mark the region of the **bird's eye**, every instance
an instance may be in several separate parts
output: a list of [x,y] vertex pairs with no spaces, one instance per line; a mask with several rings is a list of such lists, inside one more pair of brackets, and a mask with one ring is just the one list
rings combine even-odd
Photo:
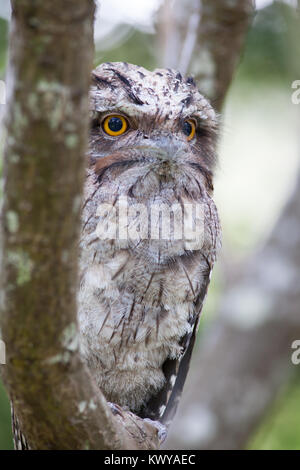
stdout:
[[113,136],[117,136],[121,135],[125,133],[128,127],[128,124],[126,119],[121,115],[110,115],[105,118],[102,125],[103,129],[108,135]]
[[183,131],[186,136],[188,141],[192,140],[194,138],[196,130],[196,125],[194,121],[195,120],[190,119],[183,122]]

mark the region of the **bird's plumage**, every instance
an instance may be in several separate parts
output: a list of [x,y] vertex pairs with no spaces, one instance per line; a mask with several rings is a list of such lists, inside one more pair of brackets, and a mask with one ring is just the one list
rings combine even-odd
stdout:
[[[89,163],[85,188],[81,243],[81,281],[78,299],[82,352],[94,378],[108,400],[131,410],[142,416],[167,422],[173,414],[185,380],[198,322],[210,275],[220,243],[220,232],[217,211],[212,198],[212,181],[216,155],[217,117],[209,103],[199,92],[192,79],[185,79],[176,71],[160,69],[150,72],[141,67],[124,63],[106,63],[94,70],[91,97],[92,127],[90,141]],[[187,239],[153,239],[148,229],[148,237],[144,239],[141,233],[147,231],[151,211],[157,204],[160,208],[173,207],[174,228],[183,209],[190,204],[202,206],[203,238],[198,246],[191,248]],[[135,237],[99,239],[99,226],[111,227],[124,204],[133,214],[128,219],[129,230]],[[128,129],[123,135],[115,137],[105,134],[101,123],[108,115],[123,115],[128,122]],[[197,127],[196,137],[189,143],[183,132],[183,123],[188,119],[193,119]],[[108,210],[103,213],[97,208],[106,203]],[[142,208],[136,218],[136,203]]]

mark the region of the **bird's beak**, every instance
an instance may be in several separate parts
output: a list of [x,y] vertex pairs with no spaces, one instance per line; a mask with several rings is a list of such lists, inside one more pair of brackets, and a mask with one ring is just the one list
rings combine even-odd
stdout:
[[171,135],[162,134],[147,139],[143,139],[140,145],[135,146],[136,149],[140,149],[144,153],[145,157],[154,158],[159,161],[174,161],[177,155],[184,152],[186,149],[185,143],[175,138]]

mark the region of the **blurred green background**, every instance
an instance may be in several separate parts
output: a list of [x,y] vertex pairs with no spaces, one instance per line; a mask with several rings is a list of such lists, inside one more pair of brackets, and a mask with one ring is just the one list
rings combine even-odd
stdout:
[[[214,274],[201,326],[200,337],[216,312],[224,287],[224,269],[230,269],[249,255],[266,237],[278,215],[292,186],[299,163],[299,108],[291,103],[291,83],[300,77],[300,47],[299,22],[294,8],[286,3],[275,2],[257,11],[248,35],[243,56],[227,98],[223,114],[223,134],[220,146],[220,163],[215,184],[217,204],[220,212],[224,234],[223,253]],[[250,449],[300,449],[300,371],[295,366],[295,378],[284,389],[271,408],[267,410],[265,418],[249,443]],[[151,69],[157,65],[157,37],[149,26],[135,27],[127,22],[110,29],[106,36],[96,40],[95,64],[105,61],[125,61],[135,63]],[[0,449],[12,449],[9,402],[3,388],[0,383]],[[7,22],[0,18],[0,79],[4,78],[7,46]]]

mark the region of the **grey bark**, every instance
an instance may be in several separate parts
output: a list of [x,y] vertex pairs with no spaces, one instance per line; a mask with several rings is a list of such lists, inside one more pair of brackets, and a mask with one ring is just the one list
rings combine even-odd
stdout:
[[103,396],[92,382],[87,370],[81,361],[78,346],[76,312],[77,268],[81,197],[85,164],[84,157],[87,141],[89,76],[93,58],[93,28],[94,2],[90,0],[55,0],[48,2],[41,0],[12,0],[13,13],[10,38],[10,58],[7,77],[8,95],[4,160],[4,196],[1,229],[1,290],[0,305],[2,338],[6,345],[6,365],[0,368],[23,431],[32,449],[88,449],[154,448],[158,446],[157,430],[130,413],[112,414]]
[[166,0],[161,11],[159,25],[160,37],[160,61],[163,67],[172,67],[180,70],[184,75],[188,72],[194,76],[202,93],[209,98],[216,109],[220,110],[234,74],[243,46],[247,30],[254,13],[254,0],[175,0],[172,10],[170,12],[170,1]]
[[200,89],[211,101],[216,110],[220,110],[231,82],[240,58],[249,25],[253,17],[255,4],[254,0],[217,0],[213,1],[207,0],[201,0],[201,18],[197,41],[194,53],[194,59],[190,69],[192,74],[196,77]]

